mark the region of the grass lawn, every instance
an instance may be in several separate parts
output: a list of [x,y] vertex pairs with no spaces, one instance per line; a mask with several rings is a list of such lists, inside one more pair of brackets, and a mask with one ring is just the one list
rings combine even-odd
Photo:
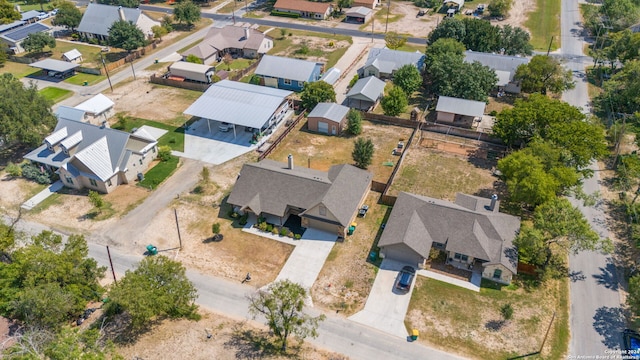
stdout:
[[146,68],[145,70],[155,71],[160,70],[166,70],[167,68],[171,63],[172,62],[157,62],[159,63],[155,63]]
[[241,70],[246,68],[251,65],[251,63],[255,62],[256,60],[247,59],[243,58],[237,58],[232,61],[229,65],[227,65],[223,63],[219,64],[220,69],[221,68],[227,68],[227,67],[231,70]]
[[10,61],[4,62],[4,66],[0,67],[0,73],[9,73],[13,74],[17,78],[22,78],[36,73],[41,70],[31,67],[26,64],[19,63]]
[[176,126],[155,121],[138,118],[126,117],[125,123],[123,125],[121,120],[112,126],[113,128],[128,132],[131,132],[133,128],[139,128],[145,125],[167,130],[168,132],[163,135],[158,141],[158,146],[169,146],[173,150],[180,151],[180,152],[184,151],[184,127],[182,127],[182,123]]
[[72,91],[55,87],[46,87],[43,89],[39,90],[39,93],[54,103],[61,101],[73,95]]
[[[455,349],[460,354],[480,359],[504,359],[538,351],[554,312],[556,316],[542,354],[545,358],[560,359],[567,349],[569,336],[568,325],[568,279],[550,280],[536,287],[532,285],[532,280],[515,280],[510,286],[502,287],[492,282],[483,280],[483,286],[478,293],[446,283],[419,276],[412,294],[411,301],[405,322],[408,328],[418,329],[423,336],[418,340],[445,350]],[[513,309],[513,319],[504,321],[499,308],[509,303]]]
[[107,78],[102,75],[97,75],[82,73],[75,73],[77,74],[64,80],[66,82],[71,84],[80,85],[84,85],[85,80],[88,84],[90,86],[99,82]]
[[[24,12],[32,10],[42,11],[40,3],[38,2],[32,4],[28,4],[24,1],[19,1],[11,0],[8,2],[14,6],[17,5],[21,6],[20,7],[20,11]],[[47,12],[53,10],[54,7],[52,3],[43,2],[42,7],[46,13]]]
[[525,25],[531,31],[531,42],[535,50],[547,50],[552,37],[553,41],[551,47],[552,51],[557,49],[561,46],[560,39],[560,20],[561,0],[536,0],[536,9],[530,13]]
[[[98,56],[100,53],[101,48],[96,46],[91,46],[84,44],[80,42],[71,42],[56,40],[56,47],[52,49],[47,49],[50,54],[47,58],[56,59],[60,59],[64,53],[74,49],[76,49],[82,54],[83,60],[83,65],[96,65]],[[25,52],[18,55],[20,57],[29,57],[33,54]]]
[[156,165],[146,172],[144,176],[144,180],[138,182],[138,185],[150,189],[154,189],[158,186],[174,172],[177,168],[179,161],[179,157],[172,156],[169,160],[165,161],[159,161]]
[[[313,133],[306,130],[306,121],[303,120],[268,158],[286,163],[288,154],[292,154],[298,166],[308,166],[309,162],[312,169],[327,171],[332,165],[347,164],[353,164],[353,160],[351,155],[356,137],[334,136]],[[384,165],[388,163],[393,164],[399,159],[391,154],[400,139],[408,140],[412,129],[372,123],[367,121],[363,121],[363,132],[360,137],[371,138],[375,146],[374,156],[371,164],[368,169],[374,176],[375,181],[386,182],[391,174],[393,167]]]

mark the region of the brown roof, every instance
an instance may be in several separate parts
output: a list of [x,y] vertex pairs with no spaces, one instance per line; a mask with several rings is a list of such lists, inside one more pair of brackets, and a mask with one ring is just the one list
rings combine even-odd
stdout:
[[281,9],[299,11],[311,12],[316,13],[320,13],[325,14],[330,7],[331,3],[324,2],[326,3],[308,1],[304,0],[277,0],[274,6],[274,9]]

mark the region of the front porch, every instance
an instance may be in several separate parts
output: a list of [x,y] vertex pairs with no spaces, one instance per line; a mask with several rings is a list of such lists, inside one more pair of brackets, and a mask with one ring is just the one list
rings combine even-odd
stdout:
[[440,251],[439,257],[431,259],[426,263],[424,269],[417,273],[437,280],[442,281],[474,291],[479,292],[482,276],[482,266],[480,260],[476,260],[471,263],[450,258],[448,258],[445,252]]

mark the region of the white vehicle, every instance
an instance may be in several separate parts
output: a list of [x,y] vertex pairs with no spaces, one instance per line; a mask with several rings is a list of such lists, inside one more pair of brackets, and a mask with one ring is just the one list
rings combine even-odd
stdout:
[[222,122],[219,126],[219,131],[223,132],[227,132],[231,130],[232,126],[231,124],[224,122]]
[[41,12],[38,17],[39,20],[43,20],[49,17],[50,15],[49,13]]

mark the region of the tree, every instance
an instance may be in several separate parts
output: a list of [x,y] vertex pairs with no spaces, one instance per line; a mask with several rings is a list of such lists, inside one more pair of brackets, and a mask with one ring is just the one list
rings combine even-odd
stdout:
[[189,0],[186,0],[179,3],[174,9],[174,16],[176,20],[180,23],[184,22],[189,26],[191,26],[201,18],[201,13],[199,7]]
[[190,318],[197,317],[197,306],[194,302],[197,296],[196,289],[186,276],[186,269],[180,262],[174,261],[164,256],[145,257],[134,271],[127,270],[124,277],[119,281],[118,286],[113,288],[109,295],[110,301],[107,305],[107,314],[111,315],[123,312],[128,313],[132,320],[129,325],[132,330],[141,330],[147,327],[153,318],[161,319],[166,317],[175,318],[185,317]]
[[34,287],[28,287],[18,293],[16,298],[10,305],[12,309],[11,314],[13,318],[20,319],[24,324],[38,328],[51,329],[55,329],[74,315],[74,305],[73,296],[69,292],[62,289],[58,283],[44,283]]
[[64,1],[58,5],[58,12],[55,17],[52,21],[54,25],[65,26],[69,28],[73,31],[77,28],[82,18],[82,14],[78,8],[72,3],[68,1]]
[[187,62],[199,64],[203,64],[203,62],[197,55],[193,54],[189,54],[185,59],[186,63]]
[[347,115],[347,129],[349,133],[356,136],[362,134],[362,118],[361,114],[358,110],[351,108]]
[[49,359],[53,360],[76,359],[118,359],[122,358],[115,352],[115,348],[111,341],[105,341],[101,335],[99,329],[86,329],[82,330],[65,327],[61,328],[58,332],[54,332],[44,329],[28,327],[22,329],[14,336],[15,342],[12,346],[5,350],[4,354],[7,359]]
[[233,57],[228,53],[226,53],[222,58],[223,63],[226,65],[227,65],[227,70],[230,70],[230,65],[233,61]]
[[8,58],[7,51],[8,51],[8,47],[6,44],[2,43],[1,45],[0,43],[0,68],[3,67],[6,62]]
[[383,109],[385,115],[392,116],[396,116],[403,112],[408,105],[408,101],[406,95],[400,87],[393,86],[388,92],[386,96],[381,99],[381,105]]
[[462,21],[465,28],[465,35],[462,41],[466,48],[475,51],[486,52],[499,51],[499,45],[501,38],[500,26],[493,26],[489,21],[481,19],[464,17]]
[[101,195],[97,192],[92,190],[90,190],[88,194],[88,196],[90,203],[100,211],[104,205],[104,200]]
[[343,8],[349,8],[352,6],[353,2],[353,0],[338,0],[337,3],[338,9],[339,7],[339,12],[341,13],[343,12]]
[[631,310],[635,315],[640,314],[640,275],[634,275],[629,279],[628,288],[627,304]]
[[631,0],[617,0],[615,1],[604,1],[600,8],[600,12],[607,20],[608,25],[612,27],[611,31],[616,32],[626,29],[638,22],[639,16],[639,11],[637,5]]
[[33,53],[42,52],[46,46],[52,49],[56,47],[56,42],[54,38],[47,33],[44,32],[30,33],[22,43],[22,47],[27,51]]
[[506,17],[512,5],[512,0],[491,0],[487,8],[489,12],[492,17]]
[[397,49],[403,46],[407,41],[407,37],[405,36],[392,31],[389,31],[385,36],[385,40],[386,46],[390,49]]
[[411,64],[407,64],[399,68],[394,74],[393,81],[394,85],[395,85],[402,89],[406,96],[411,96],[414,92],[418,90],[422,82],[422,77],[417,67]]
[[434,44],[437,40],[445,38],[455,40],[463,44],[466,34],[465,24],[461,21],[457,19],[451,18],[445,18],[435,29],[431,31],[428,37],[428,44]]
[[21,19],[21,15],[18,11],[14,9],[14,5],[5,0],[0,0],[0,24],[7,24]]
[[138,0],[117,0],[116,2],[118,6],[120,6],[130,8],[138,8],[140,4],[140,1]]
[[161,26],[167,30],[167,32],[172,32],[173,30],[173,21],[172,17],[168,15],[164,15],[162,18],[161,22]]
[[613,75],[610,80],[606,81],[603,86],[604,91],[596,97],[594,102],[599,110],[608,113],[614,112],[628,114],[633,114],[640,111],[640,98],[636,95],[640,93],[640,60],[631,60],[626,63],[625,66]]
[[500,311],[502,316],[504,320],[508,320],[512,319],[513,315],[513,308],[511,304],[509,303],[507,303],[500,307]]
[[315,81],[317,82],[305,83],[302,91],[300,95],[303,109],[312,110],[318,103],[325,102],[336,102],[336,96],[334,88],[329,84],[324,81]]
[[370,164],[371,164],[374,152],[374,145],[371,139],[358,138],[354,143],[354,149],[352,153],[352,157],[355,163],[356,167],[366,170]]
[[162,40],[162,36],[168,34],[168,30],[165,27],[157,25],[153,25],[155,26],[152,26],[151,30],[153,33],[154,39]]
[[120,20],[113,23],[108,32],[109,36],[108,41],[110,45],[130,52],[146,44],[146,39],[144,33],[134,24],[125,20]]
[[566,90],[571,89],[575,86],[571,70],[565,70],[558,60],[549,56],[543,55],[535,55],[528,64],[523,64],[518,67],[514,76],[514,79],[521,82],[522,91],[529,93],[539,92],[545,95],[548,90],[554,93],[561,93]]
[[299,338],[303,339],[309,336],[316,338],[318,323],[326,318],[323,314],[317,317],[311,317],[303,312],[304,302],[307,296],[307,291],[300,285],[287,280],[282,280],[271,284],[266,290],[259,290],[256,294],[249,297],[249,310],[255,317],[262,314],[266,319],[266,324],[279,340],[282,352],[286,352],[288,339],[290,335],[294,335]]
[[505,25],[500,30],[500,40],[498,44],[500,51],[507,55],[516,55],[520,54],[525,55],[530,55],[533,51],[533,47],[530,43],[530,36],[528,32],[519,27],[513,27],[509,25]]
[[525,151],[517,151],[500,160],[497,167],[502,173],[506,179],[507,186],[512,201],[519,202],[535,206],[546,202],[556,197],[560,191],[560,185],[555,177],[551,174],[546,172],[541,160],[537,157]]
[[49,134],[53,129],[57,121],[51,110],[52,102],[41,95],[38,90],[35,84],[31,84],[27,87],[10,73],[0,74],[0,143],[7,145],[23,144],[29,146],[34,146],[40,144],[43,138]]

